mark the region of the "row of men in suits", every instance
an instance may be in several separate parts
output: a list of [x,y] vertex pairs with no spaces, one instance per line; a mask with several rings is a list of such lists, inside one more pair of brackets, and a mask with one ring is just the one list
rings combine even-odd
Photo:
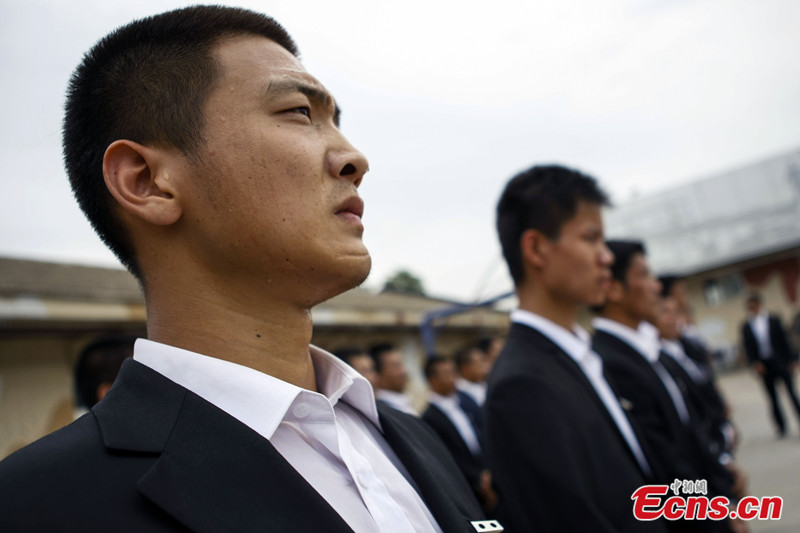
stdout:
[[356,348],[339,349],[334,353],[371,381],[378,401],[414,416],[418,416],[433,429],[450,453],[487,514],[491,516],[495,512],[497,497],[491,485],[491,476],[483,458],[482,406],[485,400],[487,378],[491,362],[491,347],[501,343],[503,339],[483,339],[477,343],[460,350],[452,357],[429,355],[424,366],[424,373],[429,389],[426,408],[420,414],[413,408],[405,390],[408,377],[402,355],[392,344],[378,344],[367,350]]
[[[585,531],[614,532],[747,530],[743,522],[702,520],[638,521],[632,513],[631,494],[645,484],[668,485],[676,479],[706,479],[710,494],[738,497],[744,492],[743,479],[730,460],[730,448],[720,444],[719,433],[727,422],[724,403],[709,376],[690,360],[675,329],[670,330],[669,304],[660,298],[661,285],[648,268],[643,244],[632,242],[605,242],[601,209],[609,201],[593,178],[570,168],[538,165],[515,176],[507,185],[497,207],[497,227],[505,259],[515,283],[520,307],[511,313],[512,324],[506,343],[490,374],[484,417],[485,453],[498,495],[501,522],[514,531]],[[577,324],[578,316],[586,306],[595,308],[594,337]]]
[[147,339],[139,339],[107,395],[79,420],[13,454],[0,463],[0,531],[231,532],[394,532],[456,533],[502,531],[497,521],[486,521],[474,494],[440,439],[423,421],[375,400],[369,381],[329,352],[310,346],[313,306],[362,283],[370,269],[370,257],[362,241],[363,202],[357,193],[369,166],[365,156],[350,144],[339,129],[340,109],[331,93],[301,65],[294,40],[275,20],[250,10],[221,6],[193,6],[138,20],[115,30],[92,46],[71,78],[63,125],[64,158],[75,198],[100,236],[143,286],[147,310]]

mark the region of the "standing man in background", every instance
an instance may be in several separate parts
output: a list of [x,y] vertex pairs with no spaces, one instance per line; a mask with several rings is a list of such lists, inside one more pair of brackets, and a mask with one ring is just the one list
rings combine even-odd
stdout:
[[797,355],[791,348],[784,328],[779,318],[763,309],[760,295],[755,293],[748,297],[746,304],[748,317],[741,327],[743,344],[748,361],[754,370],[762,379],[770,401],[772,414],[779,438],[786,435],[786,424],[777,394],[776,385],[777,381],[783,381],[800,421],[800,405],[793,381],[793,374],[797,367]]
[[561,166],[536,166],[515,176],[507,185],[497,206],[497,227],[502,249],[515,285],[520,307],[511,314],[512,325],[504,347],[491,372],[485,409],[485,450],[500,504],[501,520],[510,531],[545,533],[567,532],[620,533],[667,531],[661,522],[639,522],[633,516],[631,494],[652,480],[652,470],[636,432],[605,377],[601,358],[591,350],[589,334],[575,323],[581,308],[603,302],[614,257],[605,244],[601,208],[609,202],[593,178]]
[[[638,241],[611,240],[606,243],[615,257],[605,303],[595,308],[598,315],[592,323],[594,328],[593,349],[602,357],[606,374],[615,385],[617,393],[628,401],[628,415],[636,421],[651,453],[650,458],[660,484],[668,485],[675,479],[707,479],[710,491],[715,495],[732,496],[733,475],[720,464],[716,455],[712,455],[706,436],[679,384],[669,371],[668,356],[662,352],[658,332],[654,326],[658,321],[661,285],[651,272],[645,254],[644,244]],[[665,522],[671,532],[731,532],[728,521],[682,520]]]
[[451,359],[438,355],[428,356],[425,367],[425,374],[430,390],[428,408],[422,413],[422,418],[440,437],[450,452],[478,498],[488,515],[493,509],[496,503],[496,496],[491,486],[491,476],[486,468],[481,442],[480,429],[470,413],[464,409],[456,385],[456,375],[455,364]]
[[378,387],[376,391],[376,398],[398,410],[418,417],[418,413],[414,408],[410,398],[406,392],[408,381],[408,376],[402,353],[391,344],[383,343],[372,346],[369,351],[374,363],[377,376]]

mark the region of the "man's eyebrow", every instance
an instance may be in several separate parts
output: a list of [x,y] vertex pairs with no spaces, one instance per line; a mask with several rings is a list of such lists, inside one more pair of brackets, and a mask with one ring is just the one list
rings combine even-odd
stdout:
[[281,79],[279,80],[272,80],[267,87],[266,92],[268,96],[275,96],[289,94],[298,92],[304,95],[314,104],[320,107],[328,108],[334,107],[333,121],[338,128],[339,125],[341,110],[334,100],[331,94],[322,87],[297,79]]

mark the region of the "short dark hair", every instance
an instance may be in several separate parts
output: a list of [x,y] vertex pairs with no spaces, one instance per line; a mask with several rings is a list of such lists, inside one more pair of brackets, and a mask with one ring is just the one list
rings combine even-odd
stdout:
[[369,350],[369,354],[373,359],[375,366],[375,370],[379,375],[382,371],[383,364],[381,356],[385,353],[390,352],[395,350],[395,346],[390,343],[380,343],[372,346]]
[[481,349],[478,345],[473,345],[462,349],[456,352],[454,360],[457,368],[460,370],[465,366],[472,362],[472,353],[484,354],[487,352]]
[[492,345],[497,338],[498,337],[482,337],[475,343],[475,347],[483,352],[488,354],[489,350],[490,350]]
[[431,354],[427,359],[424,367],[424,371],[426,379],[430,379],[431,375],[432,377],[436,371],[436,367],[441,364],[452,361],[452,359],[440,354]]
[[[606,245],[614,256],[614,261],[610,268],[612,279],[620,282],[624,286],[626,282],[626,275],[630,267],[633,257],[638,253],[646,255],[645,245],[641,241],[627,240],[607,240]],[[606,301],[598,305],[591,306],[590,310],[595,313],[602,313],[606,305]]]
[[658,279],[662,286],[661,295],[664,299],[665,298],[671,295],[672,289],[675,284],[686,280],[684,278],[678,275],[672,274],[666,274],[658,277]]
[[497,205],[497,228],[503,253],[512,277],[518,286],[524,279],[524,271],[520,245],[521,236],[527,229],[536,229],[552,240],[558,238],[562,225],[575,215],[579,202],[585,202],[601,205],[609,205],[609,198],[599,187],[595,179],[576,170],[556,165],[535,166],[513,177],[506,186]]
[[334,355],[346,363],[350,364],[350,359],[357,356],[370,356],[366,350],[356,347],[345,347],[347,348],[342,348],[333,352]]
[[85,56],[73,74],[68,88],[63,127],[63,149],[66,168],[75,197],[96,232],[117,257],[137,278],[142,279],[132,244],[114,211],[112,198],[105,185],[101,164],[107,147],[116,140],[127,139],[139,143],[176,148],[194,160],[205,139],[204,105],[221,70],[211,49],[224,38],[249,34],[267,37],[297,57],[298,51],[292,39],[282,26],[271,18],[245,9],[217,6],[194,6],[164,13],[135,21],[114,31],[99,41]]
[[759,292],[751,292],[748,296],[746,300],[746,303],[755,303],[761,305],[762,301],[762,298]]
[[634,240],[609,240],[605,242],[609,249],[614,255],[615,260],[611,267],[611,272],[612,278],[625,284],[626,275],[631,265],[634,256],[638,254],[646,255],[646,249],[643,242]]
[[135,338],[120,336],[101,337],[87,345],[80,353],[74,371],[77,404],[90,408],[98,402],[97,393],[98,387],[103,383],[113,383],[125,359],[132,357]]

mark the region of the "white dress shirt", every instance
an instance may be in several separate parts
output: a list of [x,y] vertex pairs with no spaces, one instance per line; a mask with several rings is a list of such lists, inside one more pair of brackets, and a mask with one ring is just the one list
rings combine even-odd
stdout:
[[773,354],[773,350],[770,339],[768,314],[765,310],[761,310],[758,314],[752,315],[749,319],[749,323],[759,347],[759,351],[758,356],[762,359],[769,359]]
[[706,375],[686,353],[682,345],[679,341],[666,339],[662,339],[661,344],[663,351],[677,361],[689,375],[695,383],[702,384],[707,383],[708,379]]
[[266,438],[291,465],[331,506],[354,531],[361,533],[384,532],[441,532],[440,528],[413,486],[410,476],[383,437],[371,386],[360,374],[330,354],[313,346],[309,347],[319,392],[313,392],[244,366],[143,339],[137,339],[133,358],[210,402]]
[[664,385],[683,424],[688,425],[690,421],[689,411],[679,387],[667,370],[659,360],[660,354],[660,342],[658,336],[658,330],[648,324],[650,327],[640,327],[636,330],[618,322],[601,317],[593,319],[593,326],[596,330],[600,330],[615,336],[630,346],[650,364]]
[[459,376],[456,380],[456,387],[461,391],[469,395],[481,407],[485,402],[487,387],[487,382],[485,381],[478,383],[467,380]]
[[578,365],[588,379],[617,426],[642,469],[650,476],[652,471],[630,423],[616,396],[603,375],[602,366],[602,359],[591,348],[591,339],[588,333],[577,324],[573,326],[573,331],[568,330],[557,324],[539,315],[520,309],[511,312],[510,317],[512,322],[528,326],[538,331],[547,337],[572,358]]
[[481,448],[474,428],[468,417],[459,404],[458,395],[455,393],[450,396],[441,395],[430,391],[429,402],[439,408],[448,417],[455,427],[472,454],[476,456],[481,455]]

